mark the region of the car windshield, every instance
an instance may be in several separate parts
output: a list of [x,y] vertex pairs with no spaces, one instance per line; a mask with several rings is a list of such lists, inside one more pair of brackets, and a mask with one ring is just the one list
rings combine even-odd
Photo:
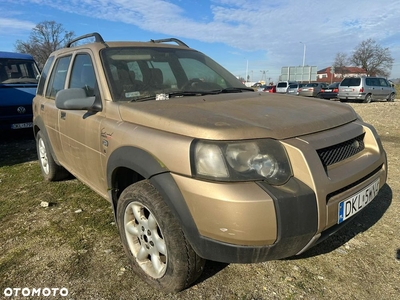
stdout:
[[291,84],[290,83],[289,88],[293,89],[294,88],[298,88],[298,84]]
[[28,83],[37,84],[38,79],[39,71],[34,61],[30,60],[22,59],[18,59],[0,58],[0,83],[7,84],[24,84]]
[[107,48],[102,50],[101,54],[108,82],[112,95],[114,101],[130,101],[159,100],[175,96],[187,96],[233,92],[254,91],[243,84],[233,75],[210,58],[199,52],[190,49],[186,49],[147,47],[123,47],[119,48]]

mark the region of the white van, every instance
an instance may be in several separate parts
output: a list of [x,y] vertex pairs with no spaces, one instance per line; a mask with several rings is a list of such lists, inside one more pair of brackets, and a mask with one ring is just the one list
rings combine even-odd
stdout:
[[288,89],[290,84],[297,84],[297,82],[293,81],[279,81],[276,87],[276,92],[279,93],[287,93]]

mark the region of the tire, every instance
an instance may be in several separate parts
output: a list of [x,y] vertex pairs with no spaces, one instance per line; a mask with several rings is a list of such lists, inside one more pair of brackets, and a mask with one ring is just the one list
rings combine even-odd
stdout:
[[180,291],[186,288],[198,278],[202,273],[205,261],[196,254],[188,242],[177,220],[154,186],[147,179],[128,186],[122,193],[117,204],[117,221],[122,243],[135,273],[142,279],[153,287],[167,293]]
[[44,136],[40,130],[36,136],[36,144],[38,159],[44,179],[47,181],[56,181],[64,179],[68,177],[69,173],[63,167],[58,165],[54,160],[49,150],[50,148],[46,138]]
[[365,98],[363,102],[366,103],[370,103],[372,101],[372,97],[371,94],[368,94]]
[[392,93],[388,96],[387,101],[390,102],[394,102],[395,100],[395,93]]

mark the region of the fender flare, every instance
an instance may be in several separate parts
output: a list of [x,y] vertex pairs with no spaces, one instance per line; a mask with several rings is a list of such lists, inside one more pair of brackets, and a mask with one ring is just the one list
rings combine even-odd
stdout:
[[145,178],[148,179],[153,176],[160,173],[169,172],[168,168],[160,161],[155,157],[142,149],[130,146],[124,146],[115,150],[109,157],[107,163],[107,183],[109,188],[113,187],[112,186],[114,170],[119,167],[123,167],[128,168],[133,170]]
[[33,133],[36,141],[37,132],[41,131],[45,138],[46,138],[49,149],[52,156],[52,157],[56,163],[56,164],[61,166],[55,154],[47,132],[46,127],[42,118],[38,116],[33,120]]

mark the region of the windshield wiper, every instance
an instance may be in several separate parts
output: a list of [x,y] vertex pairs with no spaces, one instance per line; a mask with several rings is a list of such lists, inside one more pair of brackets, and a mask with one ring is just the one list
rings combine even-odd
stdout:
[[[170,98],[177,97],[191,96],[195,96],[214,95],[222,93],[236,93],[246,91],[255,91],[251,88],[243,88],[231,87],[229,88],[221,89],[206,91],[179,91],[167,93],[163,93],[154,95],[147,96],[140,98],[134,98],[129,101],[132,102],[139,102],[153,100],[166,100]],[[162,99],[157,99],[160,95]]]
[[140,98],[134,98],[129,101],[132,102],[139,102],[153,100],[167,100],[170,98],[176,97],[193,96],[200,96],[214,94],[219,94],[221,90],[216,90],[218,91],[182,91],[167,93],[163,93],[144,97]]
[[222,93],[234,93],[246,91],[250,91],[254,92],[254,89],[250,88],[234,87],[230,87],[223,89],[219,90],[221,94]]

